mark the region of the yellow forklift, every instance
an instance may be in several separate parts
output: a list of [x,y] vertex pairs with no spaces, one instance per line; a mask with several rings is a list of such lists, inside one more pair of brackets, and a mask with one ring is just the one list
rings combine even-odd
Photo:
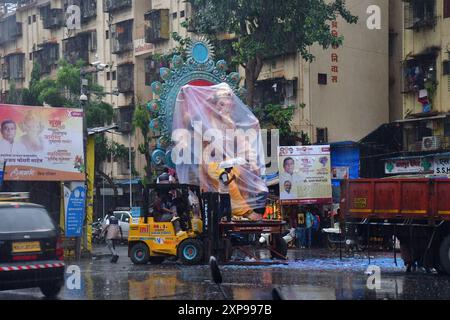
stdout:
[[[251,241],[250,234],[269,234],[267,247],[271,252],[272,259],[286,259],[287,245],[283,238],[285,222],[278,220],[246,221],[231,221],[231,216],[222,221],[219,215],[219,208],[218,193],[201,193],[198,186],[179,184],[156,184],[148,186],[149,206],[143,208],[137,224],[131,224],[128,240],[128,255],[134,264],[159,264],[169,257],[177,257],[184,264],[190,265],[204,263],[208,263],[210,256],[215,256],[223,263],[236,263],[230,261],[231,253],[236,249],[251,255],[245,248],[249,246],[260,246],[257,241]],[[200,216],[195,216],[189,209],[189,189],[196,194],[199,200]],[[171,210],[163,207],[158,202],[169,196],[177,209],[177,217],[163,212]],[[249,264],[267,264],[256,260]]]
[[[189,209],[188,197],[190,187],[200,199],[199,187],[187,185],[175,184],[155,184],[149,186],[149,199],[151,204],[148,209],[144,208],[137,224],[131,224],[128,240],[129,249],[128,254],[134,264],[145,264],[149,262],[153,264],[158,264],[163,262],[166,257],[177,257],[185,264],[196,264],[201,263],[204,256],[204,244],[201,236],[202,232],[202,221],[200,217],[195,217]],[[170,208],[164,208],[168,201],[164,201],[169,199],[177,209],[177,216],[170,214],[165,214]],[[162,206],[156,204],[159,200]]]

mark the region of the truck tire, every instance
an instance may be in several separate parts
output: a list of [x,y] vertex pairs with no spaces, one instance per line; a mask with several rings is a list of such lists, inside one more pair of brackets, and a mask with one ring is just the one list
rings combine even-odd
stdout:
[[139,265],[148,263],[150,259],[150,253],[147,245],[143,243],[138,243],[132,246],[130,253],[130,257],[133,263]]
[[450,275],[450,235],[443,240],[440,246],[439,255],[440,261],[440,265],[446,273]]
[[54,283],[49,283],[42,286],[40,286],[40,289],[42,293],[43,293],[45,297],[51,299],[56,298],[62,288],[64,284],[63,282],[52,282]]
[[178,256],[182,263],[188,265],[193,265],[198,264],[201,262],[203,255],[203,244],[199,240],[193,239],[186,239],[179,245],[178,250]]
[[272,259],[281,259],[286,260],[287,258],[287,253],[288,247],[286,241],[278,234],[274,234],[273,236],[272,245],[272,249],[276,251],[278,253],[271,251],[271,255]]

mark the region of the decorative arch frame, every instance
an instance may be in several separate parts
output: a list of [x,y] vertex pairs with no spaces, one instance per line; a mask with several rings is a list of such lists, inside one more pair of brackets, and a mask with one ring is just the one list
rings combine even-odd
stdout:
[[164,161],[168,166],[173,166],[171,162],[171,150],[165,150],[170,148],[173,114],[177,97],[182,87],[188,84],[199,85],[215,85],[221,83],[227,83],[232,89],[235,94],[242,98],[244,90],[239,88],[240,77],[238,72],[227,73],[228,66],[225,60],[214,61],[214,49],[208,40],[204,39],[198,39],[192,40],[186,51],[187,57],[186,62],[180,55],[175,55],[172,59],[170,68],[163,67],[159,69],[160,76],[163,82],[156,81],[151,84],[152,93],[155,98],[146,105],[151,115],[151,119],[149,124],[150,130],[161,132],[161,137],[158,141],[156,149],[152,151],[152,160],[155,165],[161,165]]

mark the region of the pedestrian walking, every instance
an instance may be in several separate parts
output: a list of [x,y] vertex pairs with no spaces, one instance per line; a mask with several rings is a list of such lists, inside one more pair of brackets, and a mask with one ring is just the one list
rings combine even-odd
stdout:
[[120,227],[118,219],[114,215],[111,211],[108,214],[108,218],[104,227],[102,233],[105,237],[107,246],[111,253],[112,254],[111,263],[115,263],[118,261],[119,257],[115,248],[117,241],[122,239],[123,235],[121,227]]

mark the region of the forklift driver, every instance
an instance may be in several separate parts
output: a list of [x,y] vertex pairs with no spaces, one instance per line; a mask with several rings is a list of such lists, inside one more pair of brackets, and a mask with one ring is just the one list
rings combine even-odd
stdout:
[[174,212],[168,209],[167,208],[168,195],[163,199],[160,193],[157,193],[156,199],[155,200],[153,204],[154,211],[154,216],[155,222],[170,222],[174,216]]

